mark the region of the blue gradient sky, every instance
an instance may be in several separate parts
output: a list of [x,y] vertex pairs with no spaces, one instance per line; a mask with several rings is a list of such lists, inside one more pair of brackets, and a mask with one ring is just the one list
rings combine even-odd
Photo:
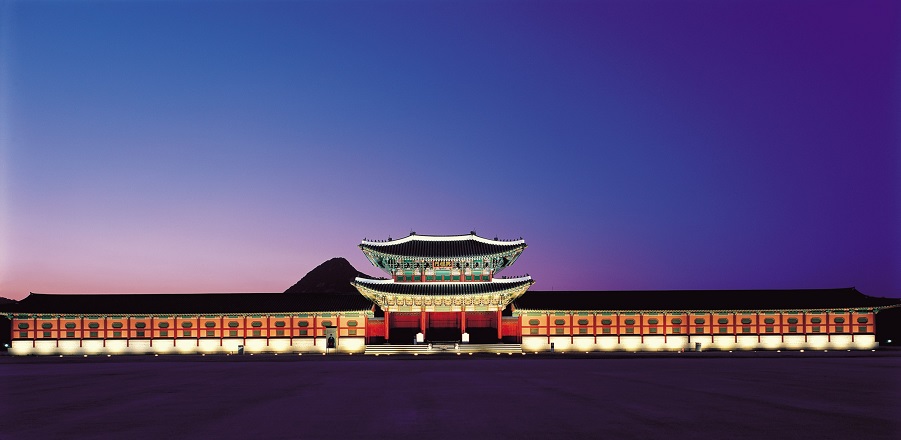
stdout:
[[362,238],[476,232],[486,237],[525,238],[530,247],[508,275],[531,273],[538,289],[705,289],[857,287],[866,294],[901,297],[901,7],[894,1],[646,1],[592,2],[392,2],[3,2],[0,36],[0,295],[19,299],[30,292],[201,292],[282,291],[328,257],[345,256],[361,270],[377,275],[356,246]]

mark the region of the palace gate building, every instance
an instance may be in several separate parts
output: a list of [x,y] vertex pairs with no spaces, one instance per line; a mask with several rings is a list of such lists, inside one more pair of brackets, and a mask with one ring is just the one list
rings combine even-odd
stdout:
[[509,276],[499,275],[516,262],[527,246],[523,240],[502,240],[481,238],[474,233],[454,236],[431,236],[412,234],[399,240],[363,241],[359,246],[370,262],[388,276],[376,279],[357,276],[343,292],[228,294],[59,295],[33,293],[19,302],[1,306],[12,327],[11,353],[17,355],[61,354],[224,353],[325,353],[330,351],[361,353],[380,348],[443,343],[461,347],[500,344],[517,351],[664,351],[695,350],[860,349],[876,348],[875,320],[880,310],[899,306],[898,300],[866,296],[853,288],[793,290],[695,291],[530,291],[534,281],[529,275]]

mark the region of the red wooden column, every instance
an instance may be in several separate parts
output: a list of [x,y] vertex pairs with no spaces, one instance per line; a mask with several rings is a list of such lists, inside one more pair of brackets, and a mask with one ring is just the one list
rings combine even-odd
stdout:
[[620,316],[619,312],[615,312],[616,318],[616,324],[617,342],[618,346],[621,342],[621,337],[620,330],[621,332],[620,323]]
[[758,340],[758,344],[762,343],[761,342],[761,338],[760,319],[760,312],[758,311],[756,312],[755,313],[755,328]]
[[830,313],[826,310],[825,314],[827,339],[828,340],[826,341],[831,343],[830,320],[829,322],[830,317]]
[[550,322],[551,318],[550,312],[546,312],[546,325],[547,341],[549,345],[551,342]]
[[663,345],[666,345],[666,329],[669,325],[666,321],[666,312],[663,312],[662,316],[660,316],[660,323],[663,324]]
[[733,311],[732,316],[732,328],[734,336],[734,341],[737,345],[737,335],[738,337],[737,324],[738,320],[737,317],[737,313]]
[[498,340],[502,340],[502,310],[498,308],[497,313],[497,334]]
[[853,344],[855,337],[854,325],[853,314],[853,310],[849,308],[848,315],[848,321],[849,331],[851,335],[851,340]]
[[427,317],[424,309],[425,308],[421,309],[420,320],[420,330],[423,335],[423,336],[425,340],[426,334],[426,321]]
[[465,307],[464,307],[461,312],[461,334],[466,332],[466,314]]
[[804,340],[806,344],[808,341],[807,322],[807,318],[806,311],[802,311],[802,330],[804,334]]
[[384,335],[386,343],[389,339],[389,331],[390,327],[389,312],[390,311],[386,310],[384,312]]
[[638,316],[639,318],[639,323],[640,341],[643,346],[644,342],[644,317],[643,312],[639,312]]
[[779,316],[780,332],[781,342],[784,343],[784,322],[783,315],[782,311],[779,311]]

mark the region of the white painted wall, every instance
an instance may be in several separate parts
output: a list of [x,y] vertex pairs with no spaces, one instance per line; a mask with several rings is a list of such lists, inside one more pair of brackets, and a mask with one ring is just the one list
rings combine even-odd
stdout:
[[[878,345],[874,335],[855,335],[852,343],[850,335],[832,335],[830,339],[825,335],[808,335],[806,343],[803,335],[784,335],[784,343],[782,335],[761,335],[759,343],[756,335],[714,335],[711,343],[711,336],[691,336],[690,341],[688,335],[667,335],[664,342],[664,335],[645,335],[643,344],[640,336],[621,336],[619,343],[616,336],[598,336],[596,345],[593,336],[577,336],[572,338],[572,343],[569,336],[553,336],[549,339],[554,345],[554,351],[590,352],[595,351],[665,351],[694,350],[696,343],[701,343],[701,351],[712,350],[722,351],[737,350],[797,350],[804,349],[827,350],[863,350],[876,349]],[[551,350],[547,336],[523,336],[521,349],[525,352],[542,352]]]
[[[620,337],[619,343],[616,336],[598,336],[596,344],[593,336],[551,336],[555,351],[562,352],[629,351],[666,351],[693,350],[696,343],[700,343],[702,351],[711,350],[725,351],[730,350],[868,350],[879,347],[874,335],[854,335],[853,340],[851,335],[808,335],[806,343],[803,335],[784,335],[763,335],[747,335],[724,335],[706,336],[691,336],[690,341],[688,335],[666,335],[650,335],[643,337],[630,335]],[[102,340],[69,340],[13,341],[9,350],[11,355],[60,355],[143,354],[158,354],[237,353],[238,345],[245,344],[245,353],[324,353],[325,341],[321,337],[314,347],[312,338],[271,338],[267,344],[266,338],[247,338],[246,343],[240,338],[224,338],[220,346],[219,339],[204,339],[186,338],[155,340],[144,339],[122,340],[108,340],[105,345]],[[361,353],[365,351],[365,337],[344,337],[338,340],[338,351],[344,353]],[[522,347],[523,352],[542,352],[550,350],[547,336],[523,336]]]

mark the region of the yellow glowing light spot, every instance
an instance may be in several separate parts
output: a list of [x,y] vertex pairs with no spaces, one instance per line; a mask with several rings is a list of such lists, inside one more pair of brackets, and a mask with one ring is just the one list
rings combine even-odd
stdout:
[[472,354],[470,351],[469,355],[471,356]]
[[[87,357],[87,355],[83,355],[83,357]],[[850,351],[850,350],[849,349],[849,351]]]
[[801,349],[800,352],[802,353],[806,350],[803,349]]

